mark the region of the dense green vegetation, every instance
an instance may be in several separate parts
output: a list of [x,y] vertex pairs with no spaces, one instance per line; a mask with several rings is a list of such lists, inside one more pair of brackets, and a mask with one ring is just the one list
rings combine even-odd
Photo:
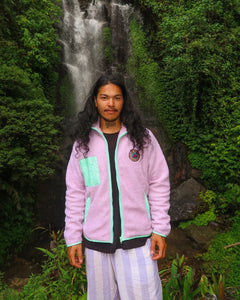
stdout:
[[61,119],[55,115],[56,87],[58,79],[57,69],[60,62],[59,51],[57,44],[57,24],[61,11],[60,7],[53,1],[48,0],[38,1],[27,0],[11,1],[2,0],[0,4],[0,103],[0,194],[1,201],[0,206],[1,213],[0,220],[0,238],[1,242],[0,251],[0,264],[7,258],[7,254],[17,250],[21,248],[30,231],[34,216],[33,212],[34,204],[36,183],[52,174],[54,170],[54,163],[57,159],[57,153],[59,145],[58,128]]
[[[183,141],[189,148],[190,152],[189,159],[193,168],[201,169],[203,173],[202,179],[208,190],[206,194],[201,196],[203,201],[194,219],[182,225],[182,229],[192,223],[202,226],[216,220],[225,223],[226,233],[217,237],[210,247],[205,259],[215,266],[206,268],[209,277],[213,273],[226,273],[226,284],[230,287],[240,288],[240,278],[236,274],[239,267],[239,244],[228,250],[223,248],[229,243],[235,244],[239,242],[239,218],[236,213],[240,207],[240,97],[240,64],[239,60],[240,40],[240,2],[233,0],[227,1],[223,0],[217,1],[204,0],[186,1],[174,1],[134,0],[134,4],[139,6],[146,18],[144,25],[133,19],[131,26],[132,57],[128,60],[128,70],[135,80],[140,99],[142,105],[153,110],[173,141]],[[236,294],[234,299],[239,299],[240,295]]]
[[240,246],[236,244],[240,241],[240,216],[239,211],[234,219],[233,224],[231,228],[228,232],[219,234],[213,241],[210,246],[208,252],[205,254],[204,259],[205,262],[204,267],[207,273],[222,274],[227,274],[226,279],[226,286],[236,288],[236,299],[240,299],[240,289],[239,291],[240,283],[240,273],[239,275],[240,261],[239,257],[240,255]]
[[191,151],[190,159],[193,167],[203,169],[203,178],[208,187],[217,191],[224,191],[228,184],[240,184],[240,167],[239,163],[240,151],[239,145],[240,141],[240,127],[239,92],[240,64],[238,59],[240,47],[240,6],[239,1],[205,1],[135,1],[151,15],[154,23],[150,26],[144,25],[145,30],[136,22],[132,22],[131,29],[132,34],[133,54],[129,69],[133,74],[138,88],[142,90],[142,98],[144,103],[154,107],[160,120],[173,140],[182,140],[190,147]]

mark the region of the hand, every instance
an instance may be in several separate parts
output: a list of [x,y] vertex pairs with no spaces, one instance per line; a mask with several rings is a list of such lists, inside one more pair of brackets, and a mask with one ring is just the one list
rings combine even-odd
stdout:
[[77,268],[81,268],[81,266],[83,262],[82,245],[83,244],[79,244],[72,246],[68,247],[67,253],[69,258],[70,264],[73,266]]
[[167,246],[165,237],[153,233],[151,237],[151,252],[152,258],[153,260],[157,260],[165,257],[166,248]]

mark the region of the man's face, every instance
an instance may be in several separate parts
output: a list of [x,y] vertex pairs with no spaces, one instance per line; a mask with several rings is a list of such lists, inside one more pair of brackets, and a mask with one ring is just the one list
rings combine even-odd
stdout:
[[119,120],[123,105],[123,97],[121,89],[119,86],[110,83],[101,87],[98,93],[96,98],[95,96],[95,104],[102,119],[108,122],[111,122]]

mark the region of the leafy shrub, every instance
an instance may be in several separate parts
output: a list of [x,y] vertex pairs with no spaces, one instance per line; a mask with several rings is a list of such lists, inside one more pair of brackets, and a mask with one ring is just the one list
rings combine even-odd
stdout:
[[17,297],[19,296],[17,292],[16,291],[12,289],[8,289],[7,285],[3,283],[4,274],[1,271],[0,274],[0,299],[7,300],[13,300],[18,299],[16,300],[20,299]]
[[240,299],[240,293],[239,295],[240,287],[240,275],[239,271],[240,265],[240,246],[238,245],[230,247],[225,247],[240,242],[240,214],[238,213],[234,220],[233,224],[230,230],[225,233],[222,233],[216,236],[209,247],[207,252],[204,256],[205,263],[204,268],[209,274],[226,274],[226,285],[234,289],[238,290],[237,299]]
[[[69,299],[76,299],[86,293],[86,275],[84,266],[80,269],[75,268],[70,265],[67,254],[67,249],[64,238],[62,240],[62,232],[57,233],[52,232],[52,237],[56,247],[50,250],[44,249],[39,249],[44,252],[47,258],[47,259],[42,267],[43,269],[42,274],[38,276],[32,276],[27,284],[24,288],[22,295],[31,299],[30,296],[35,297],[38,299],[36,295],[39,294],[39,300],[41,295],[45,295],[46,299],[66,299],[66,294]],[[41,283],[39,286],[39,279]]]
[[[15,197],[17,198],[12,198],[12,200],[0,205],[1,211],[2,209],[0,225],[1,223],[0,236],[1,243],[0,246],[0,266],[7,261],[13,253],[16,253],[22,250],[30,235],[33,222],[33,200],[30,196],[26,197],[20,196]],[[0,195],[1,199],[5,199],[4,193],[0,190]],[[21,204],[19,203],[21,198]]]
[[[164,285],[163,290],[163,300],[176,299],[188,300],[195,299],[202,299],[209,294],[213,295],[214,294],[212,286],[209,283],[208,278],[204,275],[196,276],[194,269],[186,265],[184,261],[184,256],[180,257],[177,255],[176,259],[173,260],[171,270],[171,277],[169,281]],[[166,271],[164,270],[160,274]]]
[[219,195],[217,203],[217,211],[221,213],[231,217],[235,215],[235,213],[239,211],[240,207],[240,186],[235,184],[230,184],[227,186],[228,188],[224,193]]
[[39,249],[46,254],[46,259],[42,266],[42,273],[38,275],[33,275],[29,278],[28,283],[24,286],[23,291],[18,294],[14,291],[9,289],[5,286],[2,285],[0,292],[0,299],[11,299],[20,300],[31,299],[57,299],[62,300],[69,299],[73,300],[82,299],[86,299],[86,290],[87,286],[86,275],[84,266],[80,269],[75,268],[70,265],[67,254],[67,249],[64,238],[62,240],[62,232],[58,232],[56,233],[52,232],[53,243],[55,243],[55,248],[50,250],[44,249]]

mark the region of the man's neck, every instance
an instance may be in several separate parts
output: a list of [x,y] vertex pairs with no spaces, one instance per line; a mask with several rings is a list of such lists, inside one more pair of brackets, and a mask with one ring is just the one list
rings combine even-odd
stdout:
[[121,124],[120,120],[110,121],[106,121],[108,120],[101,119],[100,124],[100,125],[102,132],[107,133],[115,133],[119,132],[121,128]]

